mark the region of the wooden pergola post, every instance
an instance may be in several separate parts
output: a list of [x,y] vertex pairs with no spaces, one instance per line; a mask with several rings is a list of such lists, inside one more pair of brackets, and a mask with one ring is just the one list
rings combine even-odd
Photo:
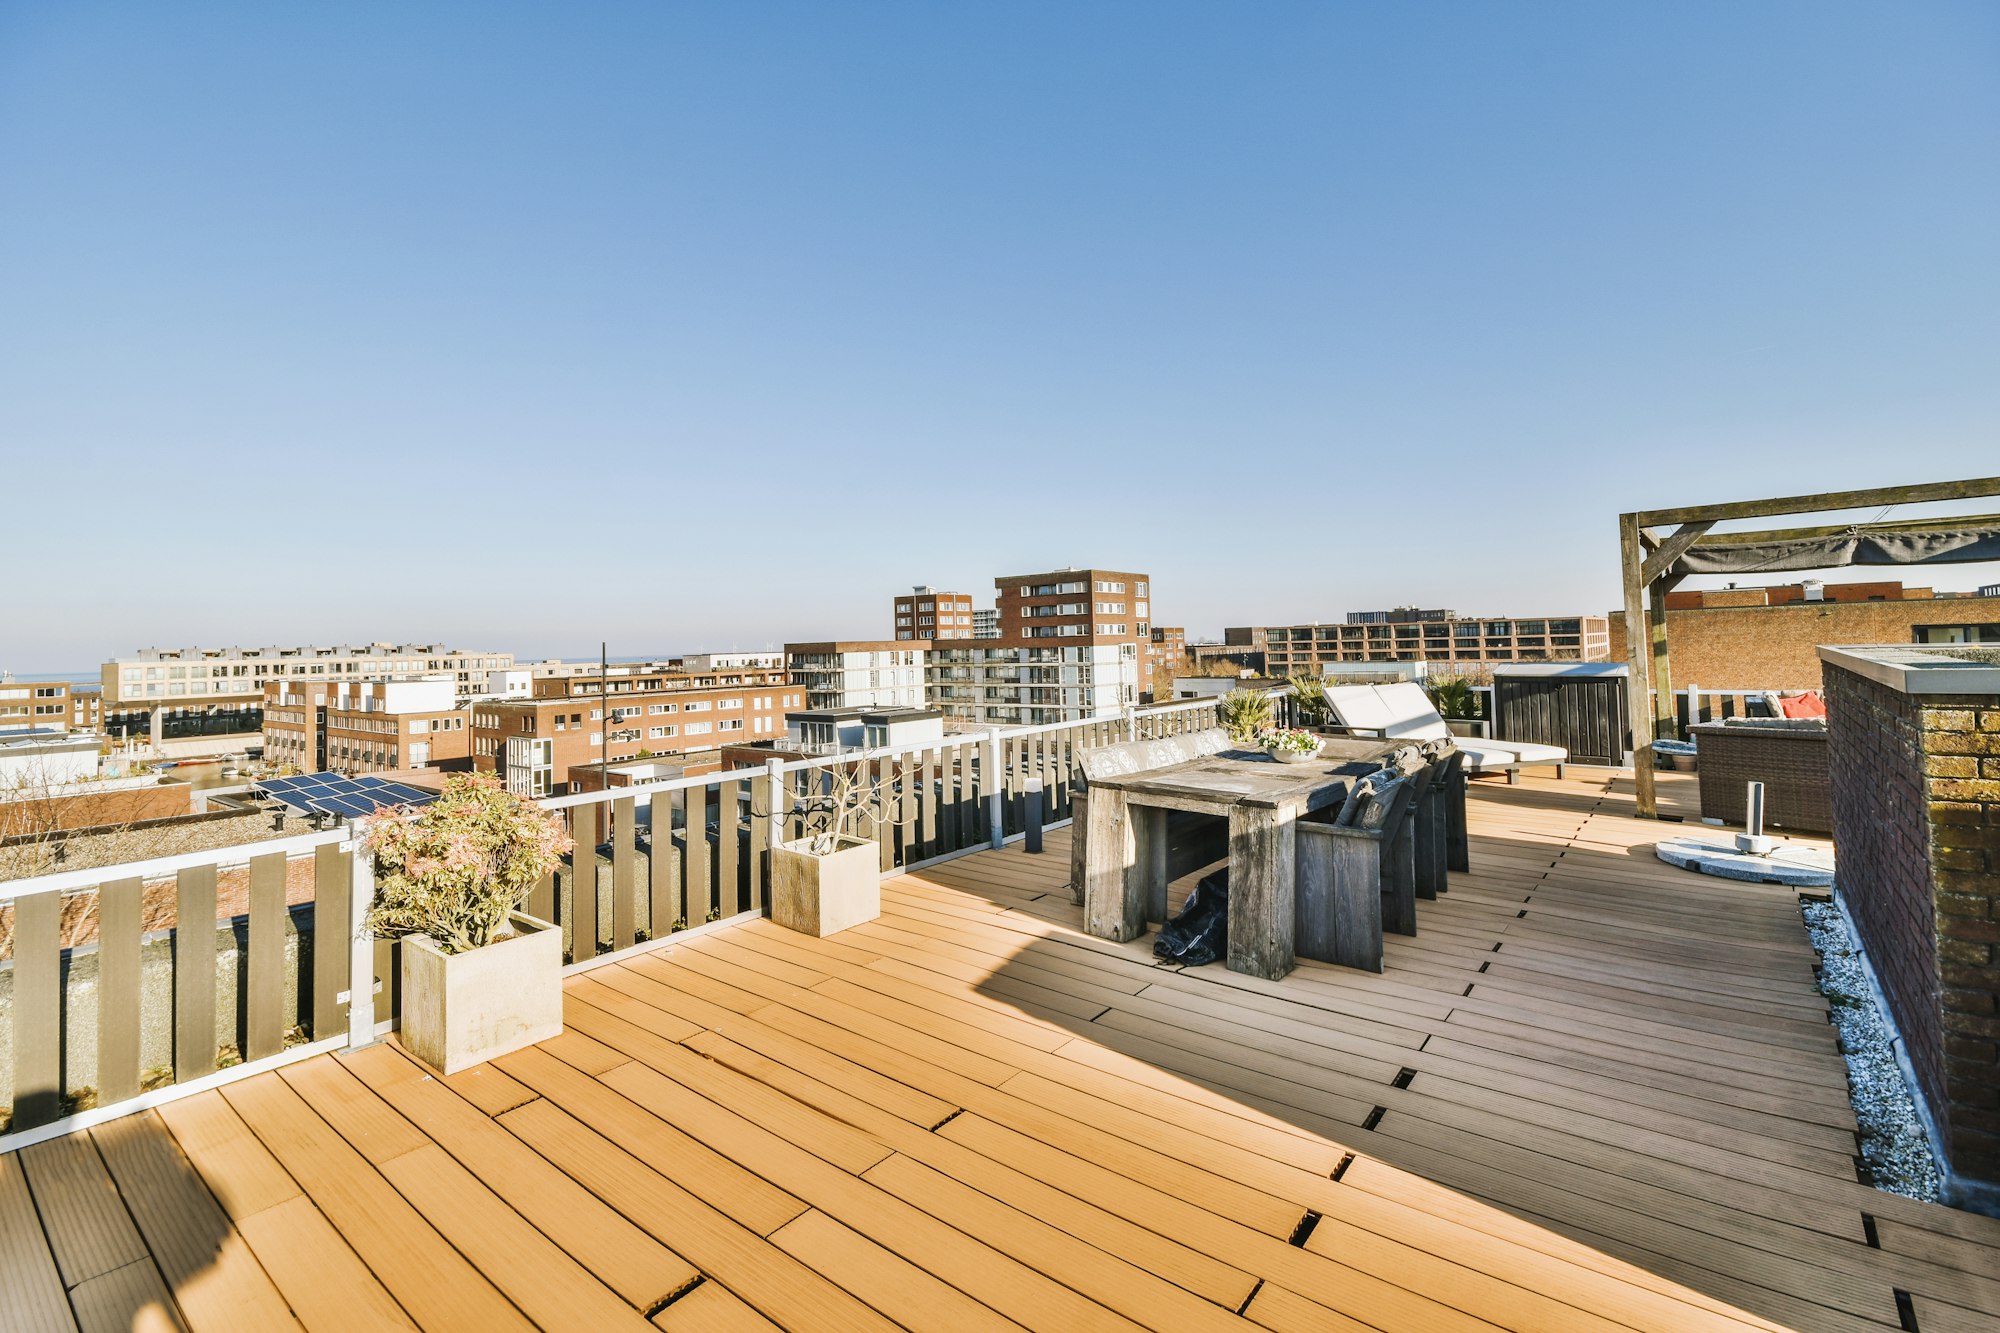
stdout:
[[[1889,487],[1620,514],[1619,538],[1629,666],[1628,709],[1631,721],[1637,814],[1656,817],[1653,741],[1676,735],[1677,719],[1671,683],[1666,604],[1667,593],[1686,576],[1673,567],[1722,520],[1816,513],[2000,495],[2000,477]],[[1853,532],[1857,526],[1906,530],[1926,526],[1949,526],[1952,520],[1939,520],[1934,524],[1846,525],[1827,528],[1725,534],[1709,540],[1717,544],[1818,538]],[[1670,524],[1678,526],[1662,537],[1650,529]],[[1951,557],[1932,557],[1930,562],[1949,562]],[[1966,520],[1991,523],[2000,519]]]

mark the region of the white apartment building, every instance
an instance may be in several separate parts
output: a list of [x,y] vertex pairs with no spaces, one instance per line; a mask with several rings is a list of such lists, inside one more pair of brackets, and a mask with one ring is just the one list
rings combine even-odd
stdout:
[[785,659],[791,682],[803,688],[809,710],[917,708],[925,707],[927,661],[930,645],[925,641],[846,641],[786,644]]
[[259,730],[265,683],[273,681],[323,683],[445,674],[451,678],[461,696],[483,691],[488,671],[514,666],[512,653],[474,652],[432,644],[375,643],[366,645],[148,649],[101,664],[103,727],[112,734],[150,732],[156,744],[163,738]]

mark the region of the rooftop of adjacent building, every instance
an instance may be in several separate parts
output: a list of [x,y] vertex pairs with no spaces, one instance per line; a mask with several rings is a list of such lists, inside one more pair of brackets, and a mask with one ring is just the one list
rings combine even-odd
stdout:
[[184,661],[245,658],[292,657],[390,657],[414,655],[505,657],[512,661],[513,654],[491,650],[470,650],[438,644],[399,644],[376,642],[365,645],[272,645],[253,647],[236,646],[203,648],[199,646],[179,648],[143,647],[129,655],[111,658],[113,662]]

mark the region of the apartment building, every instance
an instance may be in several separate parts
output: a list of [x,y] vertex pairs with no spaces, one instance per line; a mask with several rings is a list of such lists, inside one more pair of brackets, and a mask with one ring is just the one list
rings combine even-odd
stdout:
[[976,637],[977,615],[970,594],[942,591],[926,585],[916,585],[911,593],[897,596],[894,603],[894,639],[901,641],[970,639]]
[[453,676],[442,675],[415,679],[351,681],[266,681],[263,708],[264,756],[268,761],[292,765],[304,772],[331,771],[354,775],[454,765],[470,756],[469,708],[460,701]]
[[741,668],[699,673],[660,671],[634,675],[568,675],[535,680],[530,697],[477,699],[471,702],[473,767],[500,774],[510,791],[529,796],[560,795],[571,791],[570,769],[602,762],[685,755],[784,736],[784,712],[805,706],[805,693],[777,669]]
[[1556,617],[1436,618],[1263,627],[1267,669],[1272,676],[1321,675],[1343,663],[1412,661],[1462,666],[1529,661],[1601,661],[1611,657],[1609,622],[1603,615]]
[[1163,627],[1155,625],[1151,629],[1144,660],[1144,690],[1155,700],[1164,700],[1171,695],[1169,684],[1172,678],[1186,674],[1187,654],[1185,627]]
[[435,644],[372,644],[367,645],[146,649],[102,664],[103,721],[107,730],[150,734],[155,742],[182,737],[259,731],[266,684],[271,681],[353,681],[447,675],[463,695],[481,690],[488,671],[513,666],[512,653],[477,653]]
[[899,639],[876,641],[838,641],[786,644],[785,657],[789,680],[804,690],[805,707],[813,710],[923,708],[926,697],[926,671],[931,642]]
[[998,614],[997,608],[978,608],[973,611],[974,639],[989,639],[999,637]]
[[0,731],[26,728],[57,732],[100,730],[102,725],[102,693],[96,687],[61,681],[22,681],[0,672]]
[[1112,716],[1139,702],[1144,654],[1151,642],[1150,577],[1142,573],[1070,568],[1045,573],[996,577],[996,637],[967,643],[932,643],[928,676],[930,704],[959,724],[1032,725]]

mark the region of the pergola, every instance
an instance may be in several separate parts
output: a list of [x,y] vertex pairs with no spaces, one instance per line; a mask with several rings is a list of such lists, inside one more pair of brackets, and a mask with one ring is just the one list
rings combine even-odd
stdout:
[[1667,633],[1666,595],[1689,574],[1761,573],[1870,565],[1917,565],[2000,561],[2000,515],[1711,534],[1712,527],[1724,520],[1819,514],[1859,508],[2000,496],[2000,476],[1979,479],[1794,496],[1626,513],[1620,516],[1620,543],[1630,672],[1628,682],[1638,813],[1648,818],[1656,815],[1653,741],[1673,736],[1676,722]]

